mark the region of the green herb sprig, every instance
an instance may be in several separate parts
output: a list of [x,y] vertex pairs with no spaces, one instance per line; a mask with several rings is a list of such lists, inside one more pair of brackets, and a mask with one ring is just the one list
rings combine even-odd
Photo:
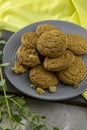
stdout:
[[[29,109],[26,105],[27,104],[26,100],[22,97],[18,97],[14,95],[7,95],[6,91],[7,91],[6,79],[3,77],[2,68],[10,64],[8,63],[3,63],[5,64],[0,63],[0,87],[2,87],[3,93],[4,94],[0,96],[0,124],[4,121],[4,119],[5,117],[8,121],[10,125],[9,128],[3,128],[0,126],[0,130],[23,130],[23,127],[21,126],[26,126],[26,124],[22,122],[24,121],[22,120],[24,120],[28,123],[29,127],[29,130],[49,130],[51,129],[56,130],[60,130],[59,128],[53,125],[47,120],[46,116],[41,116],[38,114],[30,110]],[[0,58],[2,58],[2,52],[0,49]],[[4,43],[6,42],[2,42],[0,43]]]

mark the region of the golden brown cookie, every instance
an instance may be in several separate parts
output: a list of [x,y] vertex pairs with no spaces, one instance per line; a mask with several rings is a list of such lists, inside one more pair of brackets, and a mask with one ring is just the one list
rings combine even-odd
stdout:
[[31,82],[41,88],[48,88],[52,86],[57,85],[58,81],[58,80],[53,72],[50,72],[44,69],[45,68],[41,65],[40,65],[33,67],[30,71],[29,77],[30,77]]
[[43,64],[44,64],[44,68],[50,71],[59,71],[67,69],[70,65],[74,62],[75,58],[74,54],[68,50],[66,50],[63,55],[60,56],[56,58],[50,58],[46,57]]
[[27,32],[23,34],[21,38],[21,43],[27,47],[27,48],[31,49],[36,48],[37,44],[38,37],[35,32]]
[[67,46],[65,34],[61,31],[59,30],[50,30],[52,31],[48,31],[42,34],[39,38],[37,44],[37,49],[41,55],[52,58],[55,57],[57,57],[63,54],[64,51],[66,50]]
[[14,66],[12,68],[13,72],[17,74],[19,73],[23,73],[26,72],[26,67],[22,65],[19,61],[14,61]]
[[38,25],[36,29],[36,34],[39,36],[43,33],[47,31],[52,30],[59,29],[55,26],[50,24],[40,24],[42,25]]
[[74,62],[67,70],[61,71],[58,73],[57,72],[57,77],[64,83],[65,83],[69,85],[74,85],[76,88],[78,85],[78,83],[84,79],[86,75],[86,70],[87,72],[86,67],[84,63],[80,57],[76,57]]
[[21,63],[22,64],[28,67],[32,67],[37,65],[40,64],[40,61],[36,50],[34,49],[29,49],[25,46],[22,45],[18,48],[17,53],[17,57],[18,59]]
[[81,36],[77,34],[68,34],[66,35],[67,39],[68,49],[70,50],[75,54],[83,54],[87,53],[87,40],[85,39]]

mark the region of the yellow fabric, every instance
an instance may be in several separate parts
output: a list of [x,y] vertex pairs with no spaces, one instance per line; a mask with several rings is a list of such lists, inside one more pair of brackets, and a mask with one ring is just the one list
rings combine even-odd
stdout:
[[87,99],[87,92],[86,90],[83,94],[82,92],[82,95],[86,101]]
[[87,15],[86,11],[87,5],[87,0],[0,0],[0,28],[2,28],[13,31],[16,31],[25,26],[34,22],[42,20],[53,19],[69,21],[80,25],[86,28],[87,28],[87,21],[86,23]]
[[[87,28],[87,0],[0,0],[0,29],[6,29],[12,31],[17,31],[23,27],[34,22],[40,21],[43,20],[62,20],[72,22],[80,25],[85,28]],[[87,92],[86,92],[81,95],[86,98],[84,99],[87,99]]]

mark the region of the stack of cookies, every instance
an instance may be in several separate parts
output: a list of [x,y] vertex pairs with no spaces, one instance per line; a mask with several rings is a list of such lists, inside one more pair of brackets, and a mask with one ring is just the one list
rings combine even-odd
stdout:
[[43,24],[38,26],[37,27],[35,31],[36,32],[28,32],[22,35],[21,40],[21,44],[18,49],[17,52],[17,58],[14,63],[14,67],[11,69],[16,73],[23,73],[29,69],[27,68],[31,68],[31,70],[29,72],[29,77],[32,83],[33,83],[32,87],[33,86],[39,94],[44,94],[45,90],[46,89],[47,89],[51,92],[56,92],[56,87],[59,82],[60,81],[61,81],[66,84],[70,85],[74,85],[76,88],[78,85],[78,83],[84,79],[86,75],[86,67],[83,61],[82,60],[82,55],[87,53],[87,40],[81,36],[77,34],[66,34],[57,27],[53,25],[47,24]]

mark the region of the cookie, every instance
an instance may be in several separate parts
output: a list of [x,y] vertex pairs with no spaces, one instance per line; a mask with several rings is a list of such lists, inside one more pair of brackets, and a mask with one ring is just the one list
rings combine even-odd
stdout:
[[41,34],[47,31],[52,30],[59,29],[55,26],[50,24],[40,24],[42,25],[38,25],[36,29],[36,34],[39,36],[41,36]]
[[12,71],[17,74],[19,73],[23,73],[26,72],[26,67],[22,65],[19,61],[14,61],[14,66],[12,67]]
[[21,38],[21,43],[27,47],[27,48],[32,49],[36,48],[37,44],[38,37],[35,32],[27,32],[23,34]]
[[68,34],[66,35],[67,39],[68,49],[74,53],[75,54],[83,54],[87,53],[87,40],[85,39],[81,36],[77,34]]
[[74,54],[68,50],[66,50],[63,55],[60,56],[56,58],[50,58],[46,57],[43,64],[44,64],[44,68],[50,71],[59,71],[67,69],[70,65],[74,62],[75,58]]
[[44,69],[45,68],[41,65],[40,65],[33,67],[30,71],[29,75],[31,82],[41,88],[49,88],[49,87],[57,85],[58,81],[58,80],[53,72],[50,72]]
[[37,49],[42,56],[44,56],[52,58],[57,57],[63,54],[64,51],[66,50],[67,46],[65,34],[61,31],[59,30],[50,30],[52,31],[48,31],[42,34],[39,38],[37,44]]
[[57,72],[57,77],[64,83],[70,85],[74,85],[76,88],[78,85],[78,83],[84,79],[86,75],[86,70],[87,72],[86,67],[84,63],[80,57],[75,57],[75,60],[73,64],[66,70],[62,71],[58,73]]
[[22,64],[25,66],[30,67],[36,66],[36,65],[40,64],[40,63],[39,57],[36,50],[34,49],[29,49],[25,46],[22,45],[18,48],[17,53],[17,57],[18,59],[21,63]]

